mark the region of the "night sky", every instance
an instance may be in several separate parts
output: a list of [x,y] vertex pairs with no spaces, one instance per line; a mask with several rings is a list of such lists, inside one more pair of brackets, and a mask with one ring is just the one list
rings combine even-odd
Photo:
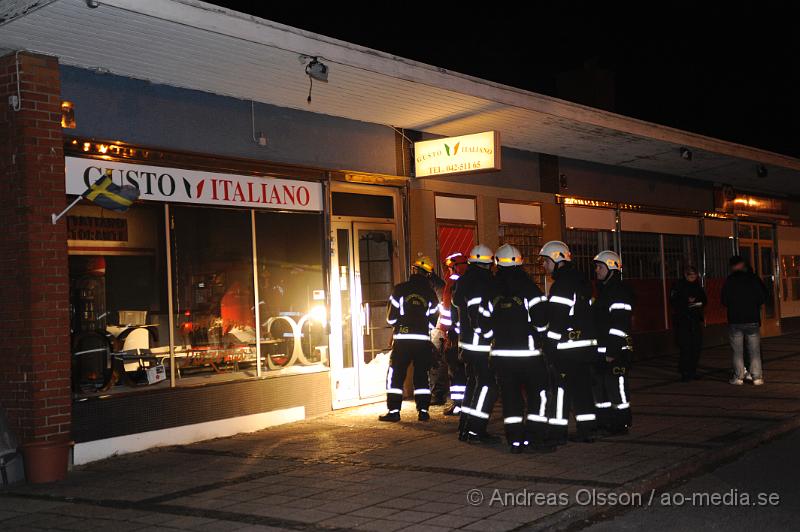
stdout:
[[688,3],[636,3],[637,9],[628,9],[571,2],[532,2],[538,7],[527,14],[514,12],[512,4],[459,2],[437,4],[412,2],[376,3],[374,8],[347,10],[339,3],[302,10],[258,2],[215,1],[211,2],[274,21],[456,71],[540,93],[568,99],[557,81],[561,73],[589,68],[614,73],[614,111],[624,115],[777,152],[800,157],[800,23],[788,8],[768,8],[767,3],[715,3],[719,8],[697,7],[700,2]]

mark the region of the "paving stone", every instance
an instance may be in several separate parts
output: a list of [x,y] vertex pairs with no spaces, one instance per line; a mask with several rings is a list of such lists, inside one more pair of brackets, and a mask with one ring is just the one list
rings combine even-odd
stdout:
[[357,530],[367,530],[379,532],[391,532],[409,527],[409,523],[406,522],[377,519],[354,527],[353,528]]

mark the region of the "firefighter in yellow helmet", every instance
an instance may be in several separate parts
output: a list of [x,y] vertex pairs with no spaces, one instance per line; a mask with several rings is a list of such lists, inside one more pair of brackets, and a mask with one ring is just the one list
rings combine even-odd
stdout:
[[425,256],[420,256],[412,263],[410,279],[395,286],[389,299],[387,321],[393,328],[393,344],[387,378],[387,413],[379,417],[380,421],[395,422],[400,420],[400,412],[403,396],[403,385],[409,364],[414,363],[414,394],[419,421],[428,421],[431,392],[428,382],[428,372],[432,363],[433,349],[430,334],[438,319],[438,298],[431,284],[431,278],[433,274],[433,261]]

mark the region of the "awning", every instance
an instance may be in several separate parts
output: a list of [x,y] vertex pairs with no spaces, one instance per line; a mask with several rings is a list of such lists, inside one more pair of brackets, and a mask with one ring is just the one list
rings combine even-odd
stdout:
[[[0,6],[0,48],[11,50],[23,49],[58,56],[63,64],[104,71],[149,81],[346,118],[443,135],[457,135],[487,130],[500,130],[503,145],[519,149],[732,185],[737,188],[781,194],[800,194],[800,159],[657,125],[441,69],[193,0],[102,0],[97,8],[88,8],[86,0],[12,0]],[[306,102],[309,86],[301,56],[319,56],[330,68],[329,83],[315,83],[311,105]],[[691,161],[681,158],[679,148],[687,147],[694,153]],[[769,169],[767,178],[755,177],[758,163]]]

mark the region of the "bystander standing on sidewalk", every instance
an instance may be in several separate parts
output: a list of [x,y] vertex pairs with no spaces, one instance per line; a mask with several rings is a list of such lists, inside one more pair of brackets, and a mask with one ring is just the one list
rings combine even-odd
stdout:
[[743,385],[745,376],[744,355],[744,344],[746,339],[748,353],[750,357],[750,365],[749,370],[752,376],[754,385],[764,385],[761,362],[760,341],[761,307],[766,299],[766,289],[760,279],[748,269],[746,263],[739,255],[731,257],[729,262],[731,271],[723,287],[721,297],[722,303],[727,309],[730,342],[733,354],[733,364],[734,374],[729,383],[736,385]]
[[672,289],[670,295],[670,301],[673,313],[673,325],[678,346],[680,351],[679,371],[684,382],[696,379],[696,371],[702,346],[702,342],[704,322],[704,308],[707,302],[707,296],[700,282],[696,268],[688,265],[684,270],[684,278],[678,281]]

